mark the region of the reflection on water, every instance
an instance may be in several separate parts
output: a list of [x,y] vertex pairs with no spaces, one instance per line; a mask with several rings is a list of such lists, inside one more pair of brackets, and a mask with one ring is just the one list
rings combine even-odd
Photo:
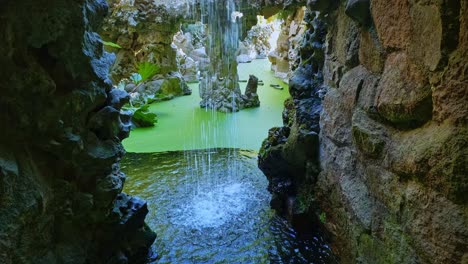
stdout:
[[[299,237],[287,221],[275,215],[269,206],[270,194],[266,191],[267,181],[256,165],[256,152],[233,149],[213,149],[209,150],[201,150],[138,154],[129,152],[122,163],[122,168],[128,175],[125,192],[142,197],[148,201],[150,212],[146,219],[148,223],[158,235],[154,248],[161,256],[157,263],[336,263],[332,256],[328,247],[318,232]],[[211,166],[204,166],[208,161]]]

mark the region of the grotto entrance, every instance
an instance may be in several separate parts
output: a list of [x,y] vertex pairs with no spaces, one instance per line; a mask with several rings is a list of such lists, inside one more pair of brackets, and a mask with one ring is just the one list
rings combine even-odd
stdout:
[[[268,182],[257,166],[257,153],[269,128],[282,125],[283,102],[289,97],[286,81],[291,65],[287,58],[295,46],[284,48],[283,44],[298,41],[301,30],[300,22],[303,11],[288,13],[286,17],[261,20],[268,26],[257,25],[260,32],[267,27],[275,28],[270,34],[275,36],[282,49],[273,49],[257,55],[263,59],[245,58],[250,55],[249,43],[242,40],[243,13],[237,1],[229,0],[217,1],[207,0],[194,7],[200,9],[200,22],[186,25],[182,34],[171,28],[169,35],[176,35],[173,44],[178,51],[174,56],[177,62],[175,71],[187,80],[187,86],[193,93],[188,96],[178,97],[149,105],[147,111],[158,114],[158,122],[152,127],[134,129],[124,144],[128,152],[122,163],[122,169],[128,176],[124,192],[141,197],[148,201],[150,211],[146,222],[158,235],[153,250],[161,254],[156,263],[215,263],[219,262],[238,263],[309,263],[312,259],[316,263],[330,263],[334,261],[330,249],[318,230],[309,230],[306,235],[296,232],[288,221],[274,212],[269,205],[271,196],[266,189]],[[245,107],[244,86],[252,73],[261,80],[258,92],[261,102],[260,107],[237,111]],[[186,47],[188,37],[181,38],[184,33],[196,31],[196,26],[204,28],[205,39],[200,41],[204,46],[202,51],[196,47]],[[201,63],[205,60],[204,68],[181,73],[181,65],[194,53]],[[135,45],[144,34],[137,31],[132,33],[134,50],[149,50],[150,44]],[[149,27],[162,31],[165,27]],[[186,10],[193,10],[193,6],[188,5]],[[157,63],[164,64],[164,60],[156,60]],[[152,39],[148,33],[144,39]],[[198,16],[190,13],[193,20]],[[149,58],[148,52],[143,57]]]

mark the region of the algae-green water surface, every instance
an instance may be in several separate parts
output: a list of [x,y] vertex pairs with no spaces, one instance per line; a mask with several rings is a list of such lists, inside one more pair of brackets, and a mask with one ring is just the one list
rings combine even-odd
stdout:
[[[168,101],[152,104],[149,109],[158,115],[158,122],[155,127],[147,128],[139,128],[132,131],[129,138],[123,144],[128,152],[153,152],[215,148],[236,148],[258,150],[262,142],[267,136],[268,130],[273,127],[282,125],[282,114],[284,100],[289,97],[287,86],[271,72],[269,60],[255,60],[251,63],[239,64],[238,68],[240,80],[247,80],[250,74],[256,75],[259,79],[264,81],[264,86],[258,86],[258,92],[261,104],[259,108],[245,109],[235,113],[222,113],[204,109],[199,107],[200,100],[197,83],[188,85],[193,91],[192,95],[180,97]],[[284,90],[273,89],[269,84],[278,84],[283,86]],[[243,92],[247,83],[240,83]]]

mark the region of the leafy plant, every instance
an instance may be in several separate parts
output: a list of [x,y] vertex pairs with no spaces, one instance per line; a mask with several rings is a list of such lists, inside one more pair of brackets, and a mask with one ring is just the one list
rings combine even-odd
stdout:
[[150,127],[154,126],[157,121],[157,115],[149,110],[149,104],[145,104],[139,107],[125,107],[125,110],[129,110],[133,112],[132,121],[137,127]]
[[138,84],[142,81],[142,76],[138,73],[133,73],[132,75],[131,73],[130,79],[133,83],[137,85]]
[[101,41],[103,45],[111,47],[120,49],[122,48],[121,46],[117,44],[112,42],[104,41],[103,40]]
[[137,66],[137,71],[139,72],[131,74],[130,79],[136,86],[132,91],[132,92],[136,91],[139,87],[141,83],[151,78],[155,75],[160,72],[160,66],[156,64],[148,62],[142,62],[144,63],[139,63]]
[[137,71],[141,78],[140,82],[146,81],[158,73],[159,73],[160,69],[159,65],[153,63],[147,62],[142,62],[144,63],[139,63],[137,66],[138,71]]
[[322,212],[319,216],[320,221],[324,224],[326,223],[326,216],[325,212]]
[[116,87],[117,89],[121,90],[125,90],[125,88],[127,84],[127,79],[124,79],[120,81]]
[[294,13],[295,12],[289,9],[284,9],[280,11],[279,11],[276,16],[279,19],[283,20],[287,20],[290,15]]

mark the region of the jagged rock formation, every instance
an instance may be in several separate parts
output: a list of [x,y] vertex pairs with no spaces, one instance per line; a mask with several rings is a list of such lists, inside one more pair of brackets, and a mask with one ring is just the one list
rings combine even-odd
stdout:
[[238,50],[236,54],[238,63],[248,63],[255,59],[266,59],[272,48],[270,43],[270,39],[275,29],[276,24],[281,23],[278,21],[274,21],[267,24],[265,19],[262,19],[254,26],[247,32],[247,37],[241,42]]
[[250,75],[249,78],[245,91],[244,95],[242,95],[242,96],[244,103],[244,107],[247,108],[257,107],[260,106],[260,102],[259,97],[257,93],[257,90],[259,81],[257,77],[253,75]]
[[144,201],[121,193],[126,176],[119,170],[119,161],[125,152],[120,142],[129,135],[129,117],[121,114],[119,110],[129,98],[125,92],[113,89],[107,73],[114,56],[104,52],[99,35],[95,33],[107,10],[107,2],[98,0],[75,1],[53,0],[6,0],[0,7],[0,38],[3,43],[0,47],[0,107],[0,120],[3,126],[0,132],[0,263],[134,263],[146,257],[149,247],[155,239],[155,234],[143,223],[148,209]]
[[201,71],[205,71],[209,64],[209,59],[204,46],[206,35],[204,30],[204,26],[200,22],[195,24],[188,24],[183,27],[181,31],[177,32],[174,36],[173,40],[173,44],[177,49],[177,64],[180,72],[186,81],[191,82],[198,81],[199,73]]
[[240,5],[233,0],[222,0],[218,1],[204,0],[200,3],[201,14],[203,19],[202,23],[206,23],[207,27],[206,50],[210,60],[207,70],[202,72],[202,80],[200,83],[200,96],[202,100],[199,105],[204,108],[215,109],[224,112],[235,112],[243,108],[241,95],[241,91],[239,87],[237,69],[237,63],[235,54],[239,46],[240,32],[240,20],[243,14],[239,13]]
[[111,69],[111,76],[115,83],[124,78],[128,78],[135,70],[134,66],[140,62],[148,62],[155,63],[161,66],[161,74],[166,74],[172,72],[177,71],[176,56],[176,51],[171,45],[174,34],[179,31],[179,26],[183,16],[183,10],[177,10],[176,7],[172,8],[159,1],[147,0],[137,0],[123,3],[119,2],[115,3],[111,6],[111,12],[104,21],[100,33],[103,38],[113,42],[121,46],[121,49],[112,49],[116,54],[116,60]]
[[[176,57],[176,49],[171,46],[174,34],[179,31],[179,27],[182,20],[188,13],[183,11],[189,10],[184,1],[173,3],[166,1],[140,0],[133,1],[111,1],[111,12],[105,20],[101,29],[100,33],[105,40],[118,44],[121,48],[106,47],[111,51],[116,53],[116,59],[111,68],[111,78],[115,84],[125,78],[129,78],[132,73],[137,72],[136,65],[139,63],[149,62],[159,65],[161,70],[151,81],[161,82],[165,79],[179,78],[177,82],[171,81],[171,85],[178,83],[179,87],[172,87],[172,91],[181,91],[171,95],[176,96],[191,94],[190,90],[179,72]],[[145,91],[140,91],[140,94],[145,94]]]
[[[308,0],[308,9],[319,11],[328,28],[325,40],[326,51],[324,55],[317,51],[311,60],[299,67],[290,81],[292,99],[286,103],[284,127],[271,130],[269,138],[264,143],[260,157],[260,166],[270,180],[270,189],[274,194],[273,205],[293,214],[303,212],[304,204],[310,206],[309,211],[322,212],[326,217],[325,225],[336,238],[334,245],[345,263],[465,263],[468,259],[467,170],[467,89],[466,66],[468,62],[468,1],[385,1],[381,0],[359,1],[330,1]],[[317,100],[304,101],[298,91],[311,91],[306,81],[320,81],[324,83],[312,85],[326,91],[321,112],[301,119],[297,109],[309,107],[308,114],[318,111]],[[314,34],[307,34],[304,43],[305,51],[322,43]],[[307,147],[293,143],[306,139],[310,131],[317,133],[320,125],[320,136],[314,135]],[[308,63],[324,62],[318,71],[302,71]],[[306,61],[310,55],[301,48],[302,63]],[[303,159],[304,151],[311,153]]]
[[289,85],[290,93],[292,97],[285,102],[285,109],[283,113],[283,127],[270,129],[268,138],[263,143],[259,157],[259,166],[268,178],[270,183],[268,188],[273,195],[272,202],[273,208],[282,213],[302,214],[306,212],[309,206],[305,200],[297,199],[296,194],[308,192],[315,180],[319,172],[318,149],[319,122],[321,110],[321,103],[323,78],[321,72],[323,66],[324,56],[323,45],[325,41],[326,29],[324,23],[318,19],[314,13],[307,12],[305,19],[310,28],[305,33],[309,42],[304,42],[301,51],[308,63],[302,64],[294,73]]
[[304,21],[305,9],[304,7],[299,7],[291,11],[283,11],[281,14],[286,17],[282,24],[280,34],[277,43],[277,49],[268,54],[268,57],[271,63],[272,71],[274,71],[276,76],[282,79],[286,82],[291,78],[292,74],[297,67],[300,60],[300,55],[299,53],[307,26]]
[[[253,0],[244,0],[240,1],[228,0],[217,1],[207,0],[200,1],[201,16],[206,18],[205,22],[207,26],[206,50],[210,60],[207,70],[202,73],[202,80],[200,84],[201,107],[213,109],[224,112],[233,112],[238,111],[243,108],[250,107],[250,103],[244,101],[238,83],[236,52],[238,51],[240,38],[247,32],[245,28],[249,28],[256,23],[251,21],[256,19],[257,12],[265,15],[268,17],[279,11],[281,7],[286,8],[293,8],[303,1],[297,1],[293,3],[286,1],[277,1],[273,3]],[[241,30],[242,23],[244,30]],[[242,16],[246,18],[241,20]]]

